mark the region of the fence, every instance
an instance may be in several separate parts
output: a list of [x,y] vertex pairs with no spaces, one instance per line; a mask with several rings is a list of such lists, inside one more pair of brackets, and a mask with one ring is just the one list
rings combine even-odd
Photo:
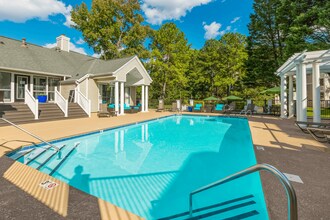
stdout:
[[[324,119],[330,119],[330,100],[322,100],[320,101],[321,109],[321,118]],[[307,116],[309,117],[313,117],[313,102],[312,100],[308,100],[307,103]]]

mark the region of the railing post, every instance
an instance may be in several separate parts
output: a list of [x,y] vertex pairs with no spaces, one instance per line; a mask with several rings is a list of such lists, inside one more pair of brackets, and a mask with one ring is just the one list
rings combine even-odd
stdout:
[[65,114],[64,112],[66,118],[67,116],[68,118],[68,100],[65,100]]
[[88,99],[88,116],[91,117],[91,101],[92,100]]
[[38,103],[38,99],[36,99],[35,102],[35,119],[36,121],[39,117]]

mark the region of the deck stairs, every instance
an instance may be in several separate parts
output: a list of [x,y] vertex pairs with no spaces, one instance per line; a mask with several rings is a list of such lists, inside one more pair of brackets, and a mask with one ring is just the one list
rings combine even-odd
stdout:
[[[9,120],[16,124],[21,124],[37,122],[57,120],[88,117],[88,116],[80,106],[76,103],[69,103],[68,110],[68,117],[64,117],[64,113],[61,110],[56,104],[52,103],[39,103],[39,119],[35,120],[33,114],[27,105],[23,103],[10,103],[6,104],[0,104],[0,116]],[[0,126],[7,126],[8,124],[0,120]]]

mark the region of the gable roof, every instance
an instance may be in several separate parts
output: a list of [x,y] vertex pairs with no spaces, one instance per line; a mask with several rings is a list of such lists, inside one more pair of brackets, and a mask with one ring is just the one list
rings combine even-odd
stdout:
[[22,41],[0,36],[0,69],[13,69],[24,70],[32,72],[67,76],[71,76],[70,80],[78,79],[87,74],[94,74],[94,75],[114,72],[126,63],[131,60],[134,56],[106,61],[96,58],[71,51],[70,52],[62,51],[58,51],[54,48],[48,48],[28,43],[26,47],[22,47]]

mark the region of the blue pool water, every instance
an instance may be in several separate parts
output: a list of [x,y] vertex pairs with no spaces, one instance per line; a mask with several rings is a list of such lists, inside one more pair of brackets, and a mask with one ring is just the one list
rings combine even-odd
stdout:
[[[62,159],[52,155],[55,151],[39,148],[34,150],[28,149],[13,153],[9,156],[55,177],[85,192],[110,202],[133,213],[149,219],[171,218],[184,219],[189,208],[189,193],[200,187],[213,182],[255,164],[256,160],[253,147],[248,123],[246,119],[225,117],[183,116],[173,116],[165,118],[99,132],[92,134],[58,141],[53,144],[62,148]],[[194,209],[205,208],[193,214],[195,216],[202,216],[206,219],[229,219],[236,216],[236,219],[268,219],[259,173],[256,173],[201,193],[194,196],[193,203]]]

